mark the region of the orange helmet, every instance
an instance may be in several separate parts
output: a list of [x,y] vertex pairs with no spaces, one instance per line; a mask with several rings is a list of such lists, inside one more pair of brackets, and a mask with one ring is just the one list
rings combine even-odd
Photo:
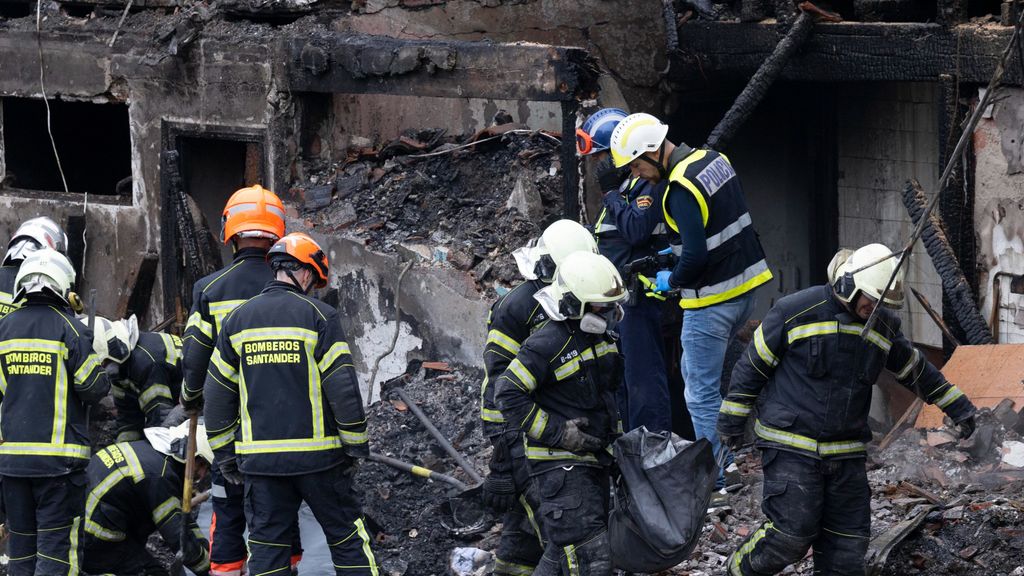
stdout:
[[328,283],[328,259],[319,244],[305,233],[295,233],[287,235],[279,239],[268,251],[267,259],[272,269],[276,271],[280,269],[289,270],[294,270],[304,267],[309,267],[315,274],[315,288],[323,288]]
[[285,235],[284,206],[275,193],[257,184],[237,190],[230,198],[225,206],[222,217],[221,241],[227,244],[234,236],[243,237],[268,238],[275,241]]

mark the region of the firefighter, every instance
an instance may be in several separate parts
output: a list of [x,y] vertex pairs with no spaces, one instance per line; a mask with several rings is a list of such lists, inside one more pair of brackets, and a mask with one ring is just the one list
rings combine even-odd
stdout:
[[82,517],[86,494],[86,469],[91,455],[87,426],[87,405],[99,402],[109,392],[109,382],[92,347],[92,333],[69,311],[67,297],[76,275],[66,256],[46,247],[29,254],[21,264],[16,279],[14,301],[23,305],[0,320],[0,460],[0,473],[10,535],[8,572],[10,576],[76,574],[80,566]]
[[[680,255],[674,269],[657,272],[657,290],[664,291],[679,288],[684,317],[681,334],[684,395],[697,438],[708,438],[719,461],[724,461],[716,429],[717,415],[722,401],[721,376],[724,360],[730,341],[749,318],[754,306],[754,289],[772,279],[761,244],[753,227],[740,180],[727,157],[711,149],[693,149],[684,144],[676,145],[666,139],[669,127],[650,114],[632,114],[617,125],[611,139],[611,151],[615,167],[629,166],[632,174],[654,183],[668,181],[661,204],[664,219],[681,244]],[[718,492],[712,504],[725,503],[725,492]],[[724,489],[724,476],[721,471],[715,487]]]
[[485,434],[491,441],[493,448],[488,475],[483,485],[482,500],[504,514],[502,532],[496,556],[494,575],[518,575],[531,573],[543,554],[542,534],[536,522],[536,495],[527,489],[529,476],[518,425],[506,422],[494,401],[494,383],[509,365],[528,336],[549,318],[533,297],[537,291],[551,282],[557,266],[571,253],[582,250],[597,253],[597,248],[593,236],[585,227],[571,220],[559,220],[547,227],[534,246],[528,247],[520,255],[521,271],[527,279],[501,297],[492,305],[488,320],[488,335],[484,351],[485,376],[482,387],[481,415]]
[[181,339],[175,335],[139,331],[136,316],[114,322],[102,317],[95,317],[94,350],[99,354],[110,379],[116,408],[117,442],[131,442],[142,438],[144,428],[161,426],[172,409],[179,403],[181,384]]
[[365,414],[350,350],[343,334],[337,310],[307,295],[313,287],[323,288],[328,282],[328,259],[318,244],[306,234],[292,233],[275,243],[266,257],[276,276],[259,295],[238,306],[223,322],[205,385],[205,421],[223,478],[236,484],[244,481],[250,552],[249,573],[272,574],[289,569],[289,541],[300,503],[305,500],[325,532],[337,575],[378,575],[361,511],[360,498],[352,485],[356,463],[369,454]]
[[57,223],[47,217],[37,217],[25,221],[18,228],[9,242],[7,251],[0,267],[0,319],[16,308],[14,297],[15,289],[15,281],[20,264],[31,253],[42,248],[49,248],[66,255],[68,242],[66,235]]
[[[182,516],[181,509],[189,423],[185,422],[175,428],[153,427],[145,428],[145,440],[117,443],[101,450],[92,457],[88,467],[89,493],[85,508],[85,552],[83,570],[90,574],[145,575],[168,575],[168,570],[148,552],[146,544],[151,534],[158,530],[167,547],[176,553],[181,552],[182,564],[198,576],[207,576],[210,567],[208,543],[192,516]],[[196,437],[196,478],[205,477],[213,457],[203,425],[198,425]],[[182,521],[187,522],[187,530],[182,530]]]
[[547,547],[534,575],[577,574],[583,576],[609,576],[612,571],[607,530],[610,454],[607,447],[620,430],[615,395],[621,375],[617,348],[609,333],[623,314],[618,303],[628,295],[618,271],[606,257],[586,252],[577,252],[568,256],[558,267],[553,284],[539,291],[535,296],[550,319],[526,340],[497,383],[497,402],[506,421],[515,423],[524,432],[526,457],[532,481],[540,499],[539,516]]
[[[773,575],[803,558],[813,545],[815,575],[863,575],[870,534],[870,493],[865,467],[865,443],[871,439],[868,421],[872,388],[883,368],[895,374],[896,380],[929,403],[937,405],[959,425],[961,437],[967,438],[975,428],[975,406],[957,387],[949,383],[901,333],[899,317],[888,307],[899,308],[904,303],[902,275],[882,294],[895,268],[895,259],[881,260],[891,252],[881,244],[870,244],[856,251],[839,267],[834,284],[811,287],[780,299],[766,316],[734,370],[718,426],[723,442],[734,448],[741,443],[746,418],[756,406],[758,413],[754,426],[757,447],[761,449],[764,480],[762,508],[768,520],[743,543],[727,562],[730,575]],[[877,324],[863,337],[864,323],[878,304]]]
[[[222,216],[221,242],[232,244],[234,259],[228,266],[197,281],[193,289],[192,307],[182,341],[182,360],[183,382],[181,396],[182,403],[190,413],[202,410],[204,384],[209,364],[223,320],[237,306],[260,292],[273,275],[266,262],[266,254],[272,244],[285,234],[284,207],[277,195],[257,184],[236,191],[226,203]],[[241,576],[247,553],[244,537],[245,523],[242,487],[227,482],[220,476],[218,467],[214,466],[211,473],[212,485],[213,529],[211,535],[211,573],[215,576]],[[301,559],[297,523],[292,559],[295,566]]]
[[671,402],[661,334],[663,295],[656,292],[643,271],[627,271],[627,265],[640,259],[654,256],[669,246],[667,231],[660,208],[664,184],[656,186],[641,178],[623,178],[621,170],[613,165],[608,151],[611,135],[618,123],[627,117],[627,113],[617,108],[604,108],[591,115],[577,131],[577,150],[582,155],[594,155],[599,159],[597,177],[603,193],[603,208],[594,226],[599,251],[616,265],[630,290],[630,298],[623,302],[624,316],[618,327],[619,343],[624,362],[624,383],[619,392],[620,413],[626,430],[644,426],[651,431],[672,430]]

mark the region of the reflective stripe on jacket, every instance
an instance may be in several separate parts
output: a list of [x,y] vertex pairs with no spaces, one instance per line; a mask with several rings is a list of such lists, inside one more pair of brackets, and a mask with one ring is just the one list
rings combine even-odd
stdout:
[[558,447],[567,420],[585,417],[589,422],[586,433],[611,442],[621,430],[614,395],[621,378],[617,346],[609,337],[583,333],[577,320],[562,321],[548,321],[525,341],[515,358],[497,381],[497,401],[502,413],[508,421],[518,425],[524,431],[527,458],[533,474],[558,466],[581,464],[586,465],[605,465],[611,461],[608,452],[590,453],[573,453]]
[[86,418],[86,405],[100,401],[109,392],[109,381],[92,346],[92,332],[67,311],[47,302],[32,300],[0,320],[0,438],[0,475],[31,477],[53,477],[86,468],[91,453]]
[[274,281],[260,294],[238,307],[225,320],[212,356],[204,391],[206,424],[211,445],[218,457],[230,457],[237,452],[240,470],[248,474],[277,475],[297,475],[327,469],[345,461],[346,455],[362,457],[369,453],[365,414],[349,345],[345,340],[337,310],[296,290],[291,284]]
[[669,175],[670,186],[662,197],[662,210],[665,221],[669,228],[678,233],[679,229],[668,208],[668,198],[671,193],[681,189],[693,195],[699,205],[704,226],[708,256],[706,268],[695,286],[683,286],[680,292],[680,306],[685,309],[701,308],[727,301],[748,292],[772,279],[761,244],[753,228],[739,179],[726,156],[712,150],[695,150],[673,167]]
[[521,345],[531,333],[547,320],[547,315],[533,295],[546,284],[539,280],[529,280],[520,284],[501,297],[492,305],[488,319],[488,332],[484,352],[484,362],[485,376],[481,388],[481,414],[485,436],[489,437],[501,434],[504,430],[505,420],[495,403],[495,388],[493,384],[504,371],[519,351]]
[[744,354],[734,367],[728,393],[719,411],[719,433],[730,435],[742,435],[745,421],[757,408],[755,430],[759,445],[795,451],[820,458],[864,456],[864,442],[871,440],[868,420],[873,386],[883,368],[893,373],[899,383],[918,394],[927,402],[937,405],[957,421],[973,412],[974,407],[958,388],[947,381],[901,333],[899,317],[889,310],[881,308],[875,328],[862,339],[863,323],[846,310],[846,306],[836,298],[829,286],[815,286],[782,298],[767,314]]
[[182,340],[177,336],[163,333],[141,332],[137,343],[126,363],[127,371],[123,373],[132,391],[137,394],[139,407],[146,416],[146,426],[159,426],[163,421],[164,416],[177,404],[180,394],[182,378],[181,365],[181,352]]
[[182,395],[187,401],[202,396],[206,374],[220,328],[225,317],[238,305],[259,293],[274,277],[266,261],[266,251],[255,248],[244,248],[237,252],[232,263],[224,268],[197,281],[193,289],[193,303],[182,340],[182,368],[184,380]]

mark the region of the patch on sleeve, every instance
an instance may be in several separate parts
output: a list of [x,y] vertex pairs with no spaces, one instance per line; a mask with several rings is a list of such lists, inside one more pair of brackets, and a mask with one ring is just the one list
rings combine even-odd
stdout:
[[708,196],[712,196],[728,181],[733,178],[736,174],[733,168],[723,157],[719,156],[705,167],[701,172],[697,174],[696,178],[703,186]]
[[653,198],[649,195],[641,195],[636,198],[635,202],[638,208],[646,210],[648,208],[653,204]]

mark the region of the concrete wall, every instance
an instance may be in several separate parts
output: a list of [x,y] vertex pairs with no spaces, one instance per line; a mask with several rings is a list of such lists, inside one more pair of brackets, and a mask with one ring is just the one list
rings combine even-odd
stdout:
[[[975,223],[979,249],[979,299],[983,316],[987,319],[992,318],[993,300],[993,284],[998,273],[1024,274],[1024,166],[1022,162],[1024,151],[1024,89],[1002,89],[996,102],[980,122],[975,132],[973,141],[976,158],[975,183]],[[998,341],[1002,343],[1024,343],[1024,295],[1011,293],[1009,277],[1000,277],[1000,289]]]
[[[934,193],[939,174],[938,157],[938,105],[940,93],[938,85],[925,83],[877,83],[852,85],[839,92],[838,110],[839,182],[839,243],[841,247],[855,248],[868,243],[880,242],[895,250],[901,247],[911,235],[913,224],[900,199],[900,192],[908,178],[917,178],[925,190]],[[923,246],[918,242],[906,272],[906,285],[918,289],[941,315],[941,282]],[[903,308],[904,332],[915,342],[941,346],[941,333],[907,289],[907,305]]]

